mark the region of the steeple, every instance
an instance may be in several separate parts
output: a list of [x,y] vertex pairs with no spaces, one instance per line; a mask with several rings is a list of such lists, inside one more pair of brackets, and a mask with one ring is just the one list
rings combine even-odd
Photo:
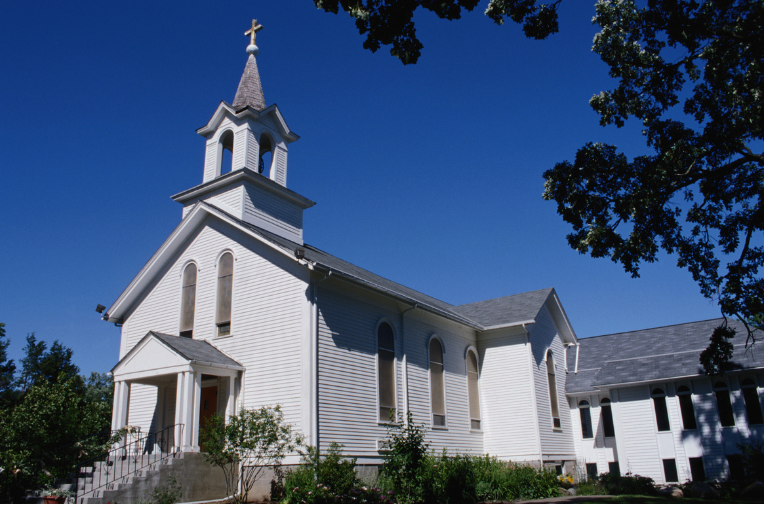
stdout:
[[252,24],[252,28],[244,33],[251,36],[251,42],[247,49],[249,56],[232,105],[237,111],[247,107],[260,111],[266,108],[265,102],[255,56],[259,53],[259,48],[255,45],[256,33],[264,27],[258,23],[253,19]]

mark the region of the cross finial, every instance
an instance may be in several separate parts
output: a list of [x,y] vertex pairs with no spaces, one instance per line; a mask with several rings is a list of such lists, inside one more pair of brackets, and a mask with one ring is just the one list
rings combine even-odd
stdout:
[[244,33],[245,35],[249,35],[251,39],[250,45],[255,45],[256,35],[257,32],[263,29],[263,26],[257,23],[256,19],[252,19],[252,28]]

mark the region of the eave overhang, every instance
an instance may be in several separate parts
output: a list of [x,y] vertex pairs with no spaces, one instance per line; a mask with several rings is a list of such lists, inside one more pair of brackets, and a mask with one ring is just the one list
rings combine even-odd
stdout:
[[199,135],[207,137],[212,133],[216,131],[218,127],[227,114],[240,119],[250,118],[257,120],[262,117],[270,115],[279,130],[279,133],[284,139],[287,144],[297,140],[301,137],[290,130],[277,105],[273,104],[260,111],[247,106],[238,110],[235,109],[225,101],[221,101],[218,107],[206,125],[196,130]]
[[171,197],[174,201],[184,204],[196,198],[200,198],[220,188],[234,184],[241,181],[248,181],[294,203],[304,209],[314,206],[315,202],[245,167],[228,173],[202,184],[176,194]]

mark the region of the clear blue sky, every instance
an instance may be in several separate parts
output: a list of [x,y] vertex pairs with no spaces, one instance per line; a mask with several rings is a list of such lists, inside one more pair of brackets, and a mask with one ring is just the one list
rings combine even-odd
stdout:
[[49,342],[58,339],[71,348],[83,373],[108,371],[118,359],[119,329],[98,319],[95,304],[110,306],[181,219],[181,207],[169,196],[201,183],[204,141],[194,130],[206,123],[221,100],[231,102],[246,61],[244,33],[254,16],[266,27],[258,36],[258,62],[267,103],[278,103],[291,129],[302,137],[290,150],[288,187],[319,203],[305,214],[305,241],[391,279],[455,305],[554,286],[579,337],[719,317],[718,308],[701,296],[689,273],[675,267],[675,258],[662,256],[657,264],[643,266],[641,279],[633,279],[610,260],[578,255],[566,245],[567,225],[556,215],[555,204],[542,200],[543,172],[574,154],[587,141],[611,142],[632,156],[646,151],[637,125],[602,129],[587,100],[612,85],[605,66],[589,49],[597,27],[591,26],[594,0],[562,2],[560,32],[546,41],[526,40],[517,24],[495,25],[483,14],[486,2],[457,22],[446,22],[423,10],[415,18],[424,49],[418,65],[404,67],[383,48],[375,54],[365,50],[351,18],[319,12],[310,0],[250,1],[223,2],[5,2],[0,20],[0,114],[0,321],[5,321],[13,358],[20,359],[27,332]]

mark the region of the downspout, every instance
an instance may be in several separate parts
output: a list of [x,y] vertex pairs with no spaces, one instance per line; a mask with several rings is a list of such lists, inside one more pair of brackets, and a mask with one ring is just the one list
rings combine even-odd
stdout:
[[313,313],[311,318],[313,330],[312,343],[313,365],[314,407],[312,415],[312,430],[314,435],[313,440],[315,447],[319,449],[319,438],[318,434],[319,426],[319,418],[318,414],[319,408],[319,373],[318,369],[319,361],[318,353],[319,345],[319,323],[318,318],[319,314],[317,305],[318,299],[318,285],[329,278],[333,274],[330,269],[328,274],[321,279],[313,283],[312,298],[312,307]]
[[580,343],[577,343],[576,346],[576,353],[575,368],[574,373],[577,374],[578,370],[579,355],[580,347]]
[[401,339],[402,361],[403,387],[403,393],[404,397],[403,401],[405,413],[404,414],[404,425],[408,427],[409,398],[407,362],[407,355],[405,347],[405,327],[404,322],[405,318],[405,314],[418,308],[418,304],[413,304],[415,305],[401,312]]

